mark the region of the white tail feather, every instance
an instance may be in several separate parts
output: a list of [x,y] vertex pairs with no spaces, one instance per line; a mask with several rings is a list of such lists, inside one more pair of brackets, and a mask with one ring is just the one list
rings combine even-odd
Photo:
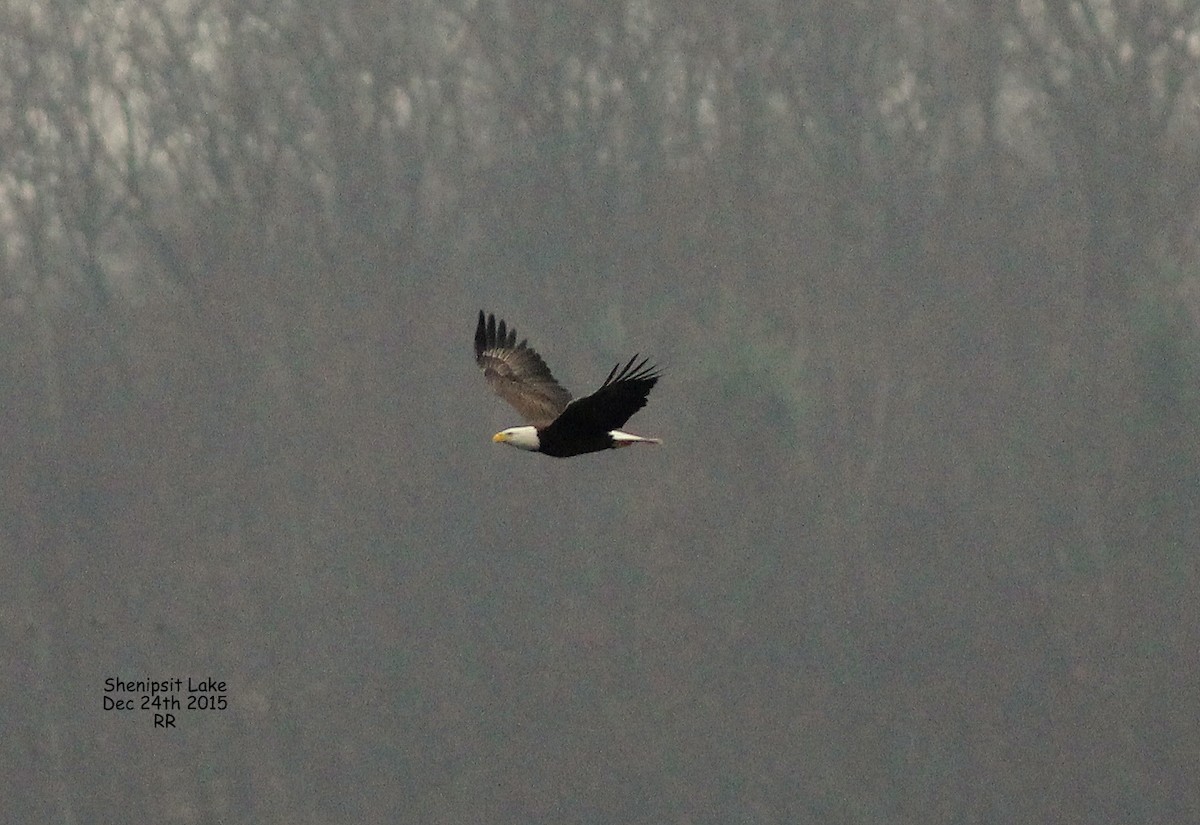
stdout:
[[625,447],[637,443],[661,444],[661,439],[644,437],[617,430],[608,432],[614,443],[614,448]]

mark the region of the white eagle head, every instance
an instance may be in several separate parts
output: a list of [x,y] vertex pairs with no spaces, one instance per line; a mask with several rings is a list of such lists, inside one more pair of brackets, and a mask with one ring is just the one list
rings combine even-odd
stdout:
[[530,426],[520,426],[506,429],[494,435],[492,440],[496,443],[502,443],[528,451],[538,451],[541,447],[536,427]]

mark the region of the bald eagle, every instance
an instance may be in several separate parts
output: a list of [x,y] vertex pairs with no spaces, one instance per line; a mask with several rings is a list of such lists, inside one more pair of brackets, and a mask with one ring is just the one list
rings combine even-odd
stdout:
[[556,381],[540,355],[523,340],[518,345],[516,329],[480,310],[474,341],[476,360],[494,391],[516,409],[530,425],[508,428],[495,435],[493,441],[559,458],[641,443],[659,444],[661,440],[629,434],[618,429],[646,404],[648,394],[660,376],[654,366],[647,366],[648,358],[637,363],[637,354],[623,366],[616,364],[597,392],[573,401],[571,394]]

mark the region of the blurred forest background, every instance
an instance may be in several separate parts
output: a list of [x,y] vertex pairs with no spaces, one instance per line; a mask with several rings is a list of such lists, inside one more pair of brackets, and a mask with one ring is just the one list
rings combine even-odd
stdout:
[[[0,560],[4,738],[1,794],[10,821],[213,823],[1176,823],[1200,821],[1200,243],[1200,5],[1190,0],[759,0],[344,0],[4,0],[0,5]],[[496,310],[532,340],[567,387],[584,394],[634,350],[654,356],[667,374],[631,427],[666,444],[558,462],[491,445],[490,434],[518,421],[477,375],[470,342],[478,309]],[[229,711],[181,714],[178,731],[153,731],[149,716],[100,710],[106,677],[226,679]]]

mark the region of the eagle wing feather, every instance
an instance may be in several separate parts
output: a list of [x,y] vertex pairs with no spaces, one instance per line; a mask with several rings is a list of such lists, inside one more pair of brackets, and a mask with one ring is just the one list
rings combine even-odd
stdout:
[[558,418],[555,429],[572,429],[594,432],[606,432],[620,428],[639,410],[646,406],[648,394],[661,376],[656,367],[647,365],[649,359],[643,359],[635,365],[639,355],[635,355],[623,367],[618,363],[611,371],[600,388],[591,394],[571,402]]
[[509,328],[503,320],[497,321],[493,313],[486,316],[480,310],[474,344],[477,364],[484,370],[484,376],[495,392],[517,410],[526,421],[536,427],[545,427],[555,420],[571,402],[572,395],[555,380],[541,356],[523,340],[518,343],[515,328]]

